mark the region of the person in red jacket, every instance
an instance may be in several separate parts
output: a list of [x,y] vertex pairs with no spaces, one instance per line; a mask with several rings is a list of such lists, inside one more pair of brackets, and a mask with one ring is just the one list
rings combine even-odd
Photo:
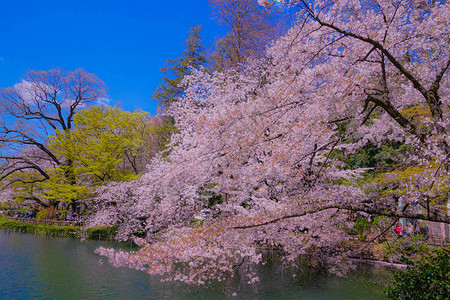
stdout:
[[403,236],[404,228],[403,230],[402,225],[399,221],[397,224],[397,226],[395,230],[397,234],[398,237],[402,237]]

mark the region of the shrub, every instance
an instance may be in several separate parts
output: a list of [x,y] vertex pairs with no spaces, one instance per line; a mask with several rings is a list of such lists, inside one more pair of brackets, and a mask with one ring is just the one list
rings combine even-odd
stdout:
[[436,249],[430,250],[426,256],[416,262],[408,260],[403,261],[409,266],[405,269],[393,270],[393,282],[385,288],[385,294],[391,299],[405,299],[426,300],[424,299],[442,300],[449,299],[450,287],[450,272],[449,268],[450,248],[444,249]]
[[39,211],[36,215],[36,219],[45,219],[52,218],[54,217],[56,213],[56,209],[53,207],[49,207],[44,209],[43,209]]
[[117,226],[103,226],[101,227],[97,227],[89,228],[87,231],[87,237],[90,239],[112,240],[113,240],[117,232]]
[[114,240],[115,236],[117,233],[117,226],[110,226],[96,227],[85,229],[75,226],[64,226],[41,224],[33,224],[7,219],[1,216],[0,217],[0,229],[10,229],[15,231],[19,231],[23,233],[35,233],[41,235],[60,237],[80,238],[81,231],[85,231],[85,238],[93,239],[110,240]]
[[369,230],[371,226],[371,225],[368,219],[363,217],[362,218],[358,218],[355,223],[354,229],[358,235],[359,240],[364,240],[366,236],[366,234]]

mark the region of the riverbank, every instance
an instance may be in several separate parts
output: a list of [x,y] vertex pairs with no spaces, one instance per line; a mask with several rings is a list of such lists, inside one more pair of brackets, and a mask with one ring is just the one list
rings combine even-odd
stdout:
[[70,225],[70,226],[50,224],[32,223],[28,223],[10,219],[0,215],[0,229],[18,232],[21,233],[28,233],[38,235],[56,237],[78,238],[87,239],[106,240],[113,241],[115,237],[117,229],[114,227],[100,227],[88,228]]

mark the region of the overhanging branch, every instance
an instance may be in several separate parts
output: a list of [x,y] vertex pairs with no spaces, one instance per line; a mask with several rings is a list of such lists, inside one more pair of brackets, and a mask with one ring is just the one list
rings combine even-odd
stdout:
[[360,205],[356,205],[344,203],[340,204],[332,204],[316,207],[308,208],[303,211],[279,217],[268,221],[255,224],[237,226],[231,227],[234,229],[246,229],[259,227],[276,223],[281,221],[305,216],[309,214],[313,214],[332,209],[337,209],[355,212],[362,212],[390,217],[416,219],[445,223],[450,224],[450,216],[444,214],[440,212],[435,211],[430,215],[418,213],[414,213],[410,211],[406,210],[406,205],[395,210],[387,209],[379,209],[371,207],[367,207]]

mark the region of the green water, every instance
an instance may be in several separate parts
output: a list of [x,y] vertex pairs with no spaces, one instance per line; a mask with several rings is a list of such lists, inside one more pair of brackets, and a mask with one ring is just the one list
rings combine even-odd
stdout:
[[312,299],[316,300],[327,299],[383,299],[378,282],[385,276],[387,270],[370,267],[363,267],[357,272],[346,278],[340,278],[317,274],[293,277],[286,272],[281,272],[274,264],[263,267],[260,271],[262,280],[257,286],[248,286],[236,280],[222,285],[216,285],[207,289],[188,286],[180,283],[162,283],[159,278],[135,270],[124,268],[117,269],[105,262],[103,258],[93,252],[97,246],[110,246],[110,243],[99,241],[82,241],[71,239],[47,238],[38,236],[0,231],[0,299],[196,299]]

